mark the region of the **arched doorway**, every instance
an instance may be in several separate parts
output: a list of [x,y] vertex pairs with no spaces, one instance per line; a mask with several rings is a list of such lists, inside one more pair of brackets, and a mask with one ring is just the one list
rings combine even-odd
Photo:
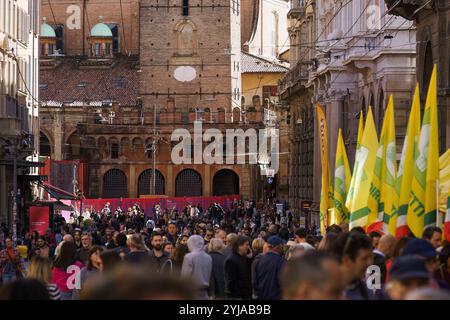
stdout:
[[40,156],[44,156],[51,157],[51,144],[46,134],[41,131],[40,134],[39,150],[39,154]]
[[[138,197],[142,195],[147,195],[151,194],[152,174],[153,170],[152,169],[148,169],[146,170],[145,170],[139,175],[138,180]],[[160,195],[166,194],[165,193],[165,180],[163,174],[158,170],[156,170],[155,183],[156,190],[155,194]]]
[[184,196],[202,196],[202,179],[199,173],[192,169],[186,169],[177,174],[175,185],[176,183],[175,190],[175,194],[177,197]]
[[111,169],[104,174],[103,179],[103,193],[102,198],[114,198],[127,197],[127,179],[125,174],[122,170],[118,169]]
[[222,169],[215,174],[213,180],[213,196],[231,195],[235,195],[239,194],[239,177],[234,171],[227,169]]

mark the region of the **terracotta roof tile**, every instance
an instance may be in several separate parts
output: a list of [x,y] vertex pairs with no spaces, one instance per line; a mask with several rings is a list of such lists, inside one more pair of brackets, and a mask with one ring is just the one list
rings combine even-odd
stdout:
[[65,103],[69,103],[73,101],[88,103],[106,100],[116,100],[121,106],[129,106],[136,105],[138,94],[138,87],[139,83],[137,70],[134,66],[135,62],[124,59],[119,61],[111,68],[103,69],[99,68],[91,69],[79,69],[75,60],[65,58],[61,64],[53,69],[46,69],[40,70],[40,89],[39,94],[41,102]]
[[271,61],[264,57],[251,54],[246,52],[242,52],[241,57],[242,64],[241,71],[243,73],[284,73],[289,71],[289,68],[276,61]]

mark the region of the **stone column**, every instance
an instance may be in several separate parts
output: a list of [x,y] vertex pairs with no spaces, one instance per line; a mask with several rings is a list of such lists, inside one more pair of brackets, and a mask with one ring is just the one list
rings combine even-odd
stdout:
[[173,195],[174,197],[173,186],[173,167],[172,165],[168,165],[167,168],[167,177],[166,181],[167,185],[167,195],[172,197]]
[[56,120],[54,124],[53,134],[54,140],[54,155],[53,153],[54,160],[62,160],[63,158],[63,146],[64,142],[63,129],[63,121],[62,116],[60,111],[56,111],[55,118]]
[[335,91],[333,90],[330,94],[330,98],[327,104],[326,116],[327,120],[328,130],[328,147],[329,161],[330,175],[333,181],[334,174],[335,158],[338,136],[338,132],[339,128],[342,128],[343,123],[342,119],[343,105],[343,97],[340,91]]
[[208,165],[204,166],[204,180],[203,182],[204,186],[203,195],[206,196],[211,196],[211,172],[210,168],[212,168]]
[[136,186],[136,168],[135,164],[130,164],[129,167],[129,191],[128,193],[130,198],[134,198],[137,197]]

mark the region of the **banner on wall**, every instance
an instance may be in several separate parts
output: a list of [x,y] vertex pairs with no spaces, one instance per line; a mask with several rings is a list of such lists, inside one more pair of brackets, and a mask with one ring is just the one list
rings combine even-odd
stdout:
[[208,209],[211,204],[218,203],[224,210],[231,209],[233,202],[241,199],[241,195],[228,195],[226,196],[194,197],[165,197],[143,198],[132,198],[110,199],[83,199],[83,208],[91,208],[97,212],[102,210],[106,203],[110,203],[110,208],[114,210],[119,207],[123,210],[126,210],[130,207],[136,204],[142,208],[146,214],[151,214],[156,203],[160,205],[162,209],[166,209],[170,210],[175,208],[180,211],[183,210],[186,205],[198,206],[199,204],[204,210]]
[[30,206],[29,211],[29,220],[30,232],[38,231],[39,235],[44,235],[46,231],[49,227],[49,221],[50,215],[48,206]]

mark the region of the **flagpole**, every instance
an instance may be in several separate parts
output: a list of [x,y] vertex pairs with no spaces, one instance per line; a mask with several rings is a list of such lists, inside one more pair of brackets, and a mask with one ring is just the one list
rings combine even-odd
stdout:
[[436,183],[436,226],[442,229],[442,217],[439,206],[439,181],[437,178]]

